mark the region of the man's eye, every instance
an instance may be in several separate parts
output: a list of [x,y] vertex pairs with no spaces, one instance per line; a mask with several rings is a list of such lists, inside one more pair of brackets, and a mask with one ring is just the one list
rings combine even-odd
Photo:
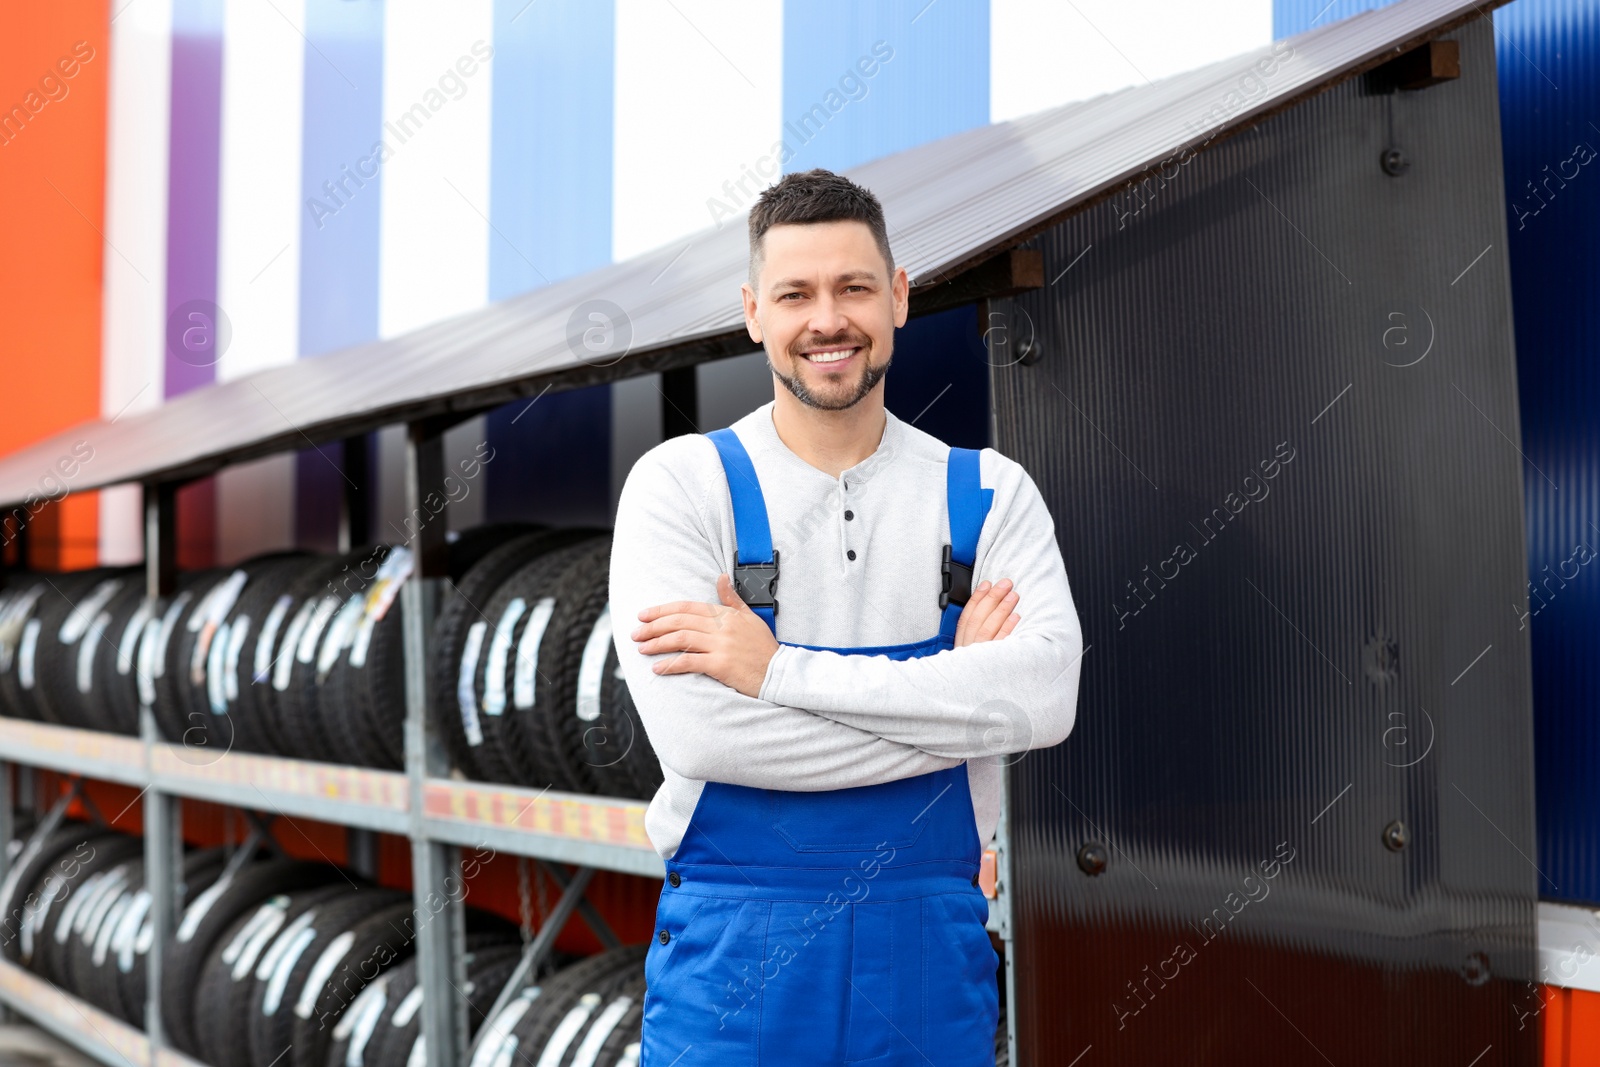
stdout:
[[790,292],[781,295],[778,299],[781,301],[788,301],[791,297],[798,298],[804,294],[797,292]]

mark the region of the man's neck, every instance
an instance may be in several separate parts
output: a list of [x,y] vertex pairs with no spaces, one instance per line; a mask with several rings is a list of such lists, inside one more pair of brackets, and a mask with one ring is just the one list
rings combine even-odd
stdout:
[[886,415],[881,388],[874,389],[858,403],[845,410],[822,410],[804,404],[778,384],[772,414],[774,426],[781,442],[808,464],[834,477],[871,456],[881,443],[886,428]]

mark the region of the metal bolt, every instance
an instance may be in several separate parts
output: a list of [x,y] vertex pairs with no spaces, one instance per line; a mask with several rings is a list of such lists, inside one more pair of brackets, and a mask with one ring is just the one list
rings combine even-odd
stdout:
[[1018,357],[1017,362],[1023,366],[1030,366],[1038,362],[1042,356],[1042,346],[1033,336],[1019,342],[1017,347]]
[[1410,161],[1398,147],[1389,147],[1383,151],[1380,160],[1383,171],[1390,176],[1397,177],[1402,175],[1410,168]]
[[1097,842],[1091,841],[1084,844],[1077,853],[1077,862],[1081,870],[1089,876],[1096,876],[1104,872],[1107,866],[1108,859],[1104,846]]
[[1408,831],[1403,822],[1399,820],[1394,820],[1384,828],[1383,837],[1385,846],[1392,851],[1399,852],[1405,847],[1409,839]]

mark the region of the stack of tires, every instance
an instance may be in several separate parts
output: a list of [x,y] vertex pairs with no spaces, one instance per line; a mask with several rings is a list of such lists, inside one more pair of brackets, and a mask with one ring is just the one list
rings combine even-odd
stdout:
[[142,571],[126,568],[97,568],[61,574],[12,573],[0,591],[0,713],[13,717],[126,734],[138,733],[139,711],[132,680],[134,660],[147,616]]
[[[183,863],[183,906],[166,947],[159,1001],[163,1031],[172,1046],[212,1067],[403,1067],[420,1062],[422,994],[412,947],[418,924],[410,893],[372,885],[330,865],[283,859],[257,859],[213,849],[190,852]],[[146,956],[151,940],[150,897],[144,886],[142,839],[80,822],[64,820],[53,832],[14,841],[12,873],[0,888],[5,957],[134,1027],[144,1027]],[[468,909],[465,995],[472,1032],[484,1021],[524,950],[515,926],[489,913]],[[587,990],[590,975],[604,974],[620,990],[623,977],[642,987],[643,947],[603,955],[537,974],[537,988],[578,990],[568,1000]],[[620,1017],[614,1022],[637,1031],[637,1021]]]
[[485,1023],[475,1042],[470,1067],[497,1067],[510,1063],[588,1065],[595,1067],[621,1067],[638,1063],[645,987],[643,965],[647,945],[613,950],[570,965],[520,991],[495,1018]]
[[533,531],[500,544],[467,570],[441,611],[434,636],[433,707],[456,766],[469,778],[619,797],[650,797],[661,783],[661,771],[620,674],[608,604],[610,536],[602,531]]
[[[413,571],[408,548],[378,545],[337,556],[279,552],[231,567],[183,574],[173,595],[151,603],[137,568],[102,568],[62,574],[13,574],[0,591],[0,714],[135,736],[145,709],[166,739],[219,755],[235,750],[399,770],[404,766],[405,681],[400,590]],[[661,771],[620,673],[607,605],[610,540],[608,532],[505,525],[470,530],[453,541],[430,671],[438,723],[457,767],[468,778],[608,796],[649,798],[661,783]]]
[[[8,878],[0,887],[0,949],[7,958],[131,1025],[142,1026],[146,996],[145,959],[152,935],[151,898],[145,888],[142,839],[80,822],[65,821],[48,835],[32,834],[17,852]],[[186,855],[182,875],[190,897],[209,891],[223,871],[225,860],[220,850],[202,850]]]

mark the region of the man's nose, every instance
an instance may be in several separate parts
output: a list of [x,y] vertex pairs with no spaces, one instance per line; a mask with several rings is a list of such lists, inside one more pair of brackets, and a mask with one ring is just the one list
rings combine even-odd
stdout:
[[840,304],[832,296],[824,296],[816,299],[808,325],[813,332],[823,337],[836,337],[848,329],[848,321]]

